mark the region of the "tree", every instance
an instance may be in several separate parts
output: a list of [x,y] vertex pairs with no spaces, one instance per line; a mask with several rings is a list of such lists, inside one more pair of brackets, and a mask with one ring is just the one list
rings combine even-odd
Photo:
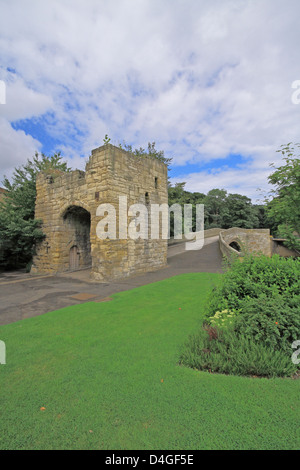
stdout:
[[225,215],[226,209],[226,203],[227,191],[223,189],[213,189],[209,191],[204,199],[205,221],[205,228],[207,229],[209,228],[222,227],[223,220],[222,220]]
[[0,203],[0,266],[7,268],[15,268],[24,267],[31,261],[35,244],[44,237],[41,227],[41,221],[35,219],[36,181],[36,176],[38,172],[43,171],[54,177],[62,171],[71,171],[63,161],[59,152],[49,157],[43,154],[36,153],[32,160],[28,159],[26,164],[20,167],[15,169],[11,181],[5,176],[2,183],[6,191],[4,199]]
[[169,205],[172,205],[173,203],[182,204],[186,203],[186,195],[187,193],[184,188],[186,184],[185,182],[180,182],[182,183],[175,183],[175,185],[174,186],[170,185],[168,189],[168,193]]
[[[258,206],[252,205],[251,199],[246,196],[238,194],[227,194],[227,191],[223,189],[212,189],[206,195],[198,192],[190,193],[184,189],[186,183],[176,183],[174,187],[170,185],[168,189],[169,203],[171,205],[175,203],[183,205],[186,204],[192,204],[193,208],[193,230],[195,230],[196,224],[196,204],[204,204],[205,220],[205,229],[214,228],[228,228],[232,227],[251,228],[265,228],[266,226],[264,211],[264,206]],[[172,213],[170,219],[172,222]]]
[[277,151],[282,153],[284,164],[278,167],[273,164],[271,164],[275,171],[268,177],[269,182],[276,187],[271,192],[274,198],[267,203],[267,213],[269,218],[274,221],[277,227],[277,235],[286,239],[285,245],[295,250],[300,253],[300,163],[299,155],[295,156],[295,152],[299,152],[300,144],[294,144],[290,143],[282,147]]
[[264,229],[265,228],[270,228],[270,224],[268,220],[267,219],[266,210],[266,206],[261,204],[254,204],[252,207],[256,216],[258,221],[258,225],[255,227],[254,228]]
[[256,212],[251,203],[251,199],[246,196],[238,194],[229,194],[226,199],[225,204],[225,209],[223,214],[221,214],[221,226],[224,228],[237,227],[249,229],[250,228],[258,227],[259,223],[259,220],[256,214]]
[[[177,204],[181,205],[182,211],[182,218],[184,215],[184,205],[188,204],[192,205],[192,231],[196,231],[197,224],[196,217],[196,204],[203,204],[205,194],[197,192],[192,193],[184,189],[186,184],[185,182],[177,183],[173,186],[169,183],[168,192],[168,198],[169,206],[172,206],[173,204]],[[174,234],[174,215],[172,211],[170,214],[170,236],[172,237]],[[182,229],[184,232],[184,220],[183,221]]]
[[[168,193],[168,199],[169,207],[170,207],[174,204],[179,204],[181,207],[181,213],[183,217],[183,204],[186,203],[186,192],[184,189],[186,183],[184,182],[180,182],[182,183],[176,183],[173,187],[169,182]],[[170,238],[174,237],[174,214],[171,210],[170,215]],[[183,223],[183,218],[182,221],[182,231],[184,230]]]

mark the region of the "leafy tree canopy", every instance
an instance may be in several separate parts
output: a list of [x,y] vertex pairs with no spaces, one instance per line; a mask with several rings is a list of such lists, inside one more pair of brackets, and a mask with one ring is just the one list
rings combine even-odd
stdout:
[[300,144],[295,144],[289,143],[278,150],[282,155],[284,164],[277,167],[273,164],[270,165],[275,171],[268,177],[269,183],[275,187],[271,192],[272,198],[267,204],[267,212],[269,219],[275,222],[277,229],[277,235],[287,239],[286,244],[288,247],[300,252],[300,240],[299,236],[300,232],[300,157],[299,152]]
[[66,162],[63,162],[60,153],[56,153],[49,157],[43,154],[36,153],[32,159],[28,159],[24,165],[14,170],[11,180],[5,177],[2,183],[6,191],[3,199],[0,203],[0,266],[12,268],[24,267],[32,258],[35,243],[44,237],[41,227],[41,221],[35,219],[36,181],[36,177],[39,172],[43,171],[52,176],[62,172],[70,171]]
[[[265,206],[261,205],[253,205],[250,198],[239,194],[228,194],[226,190],[216,188],[209,191],[206,195],[198,192],[192,193],[185,190],[185,182],[177,183],[173,186],[169,185],[168,191],[169,201],[169,205],[176,203],[183,205],[186,204],[192,204],[194,208],[198,204],[204,204],[205,229],[213,228],[217,227],[222,228],[238,227],[245,228],[266,228]],[[196,225],[196,220],[193,220],[193,231]],[[196,212],[194,209],[193,216],[195,218]],[[172,224],[172,213],[170,220]]]

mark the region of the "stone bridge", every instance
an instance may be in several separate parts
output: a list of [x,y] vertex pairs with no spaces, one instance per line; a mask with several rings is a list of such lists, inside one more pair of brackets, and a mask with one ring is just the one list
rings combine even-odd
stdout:
[[245,256],[247,254],[253,254],[271,256],[273,251],[272,237],[270,235],[270,229],[246,229],[234,227],[229,229],[223,230],[220,229],[219,236],[219,245],[222,255],[230,259],[234,256],[241,257]]

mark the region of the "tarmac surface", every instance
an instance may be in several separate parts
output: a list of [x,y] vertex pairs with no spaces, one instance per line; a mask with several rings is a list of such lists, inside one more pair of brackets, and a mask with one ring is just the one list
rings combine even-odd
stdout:
[[200,272],[222,272],[222,256],[219,248],[218,237],[206,238],[202,249],[187,251],[184,243],[174,244],[168,248],[168,261],[167,266],[158,270],[140,275],[127,277],[122,280],[106,282],[97,282],[89,278],[90,269],[54,275],[46,275],[34,276],[29,273],[15,272],[0,273],[0,325],[11,323],[27,318],[39,315],[68,306],[91,301],[101,302],[110,300],[110,295],[185,273]]

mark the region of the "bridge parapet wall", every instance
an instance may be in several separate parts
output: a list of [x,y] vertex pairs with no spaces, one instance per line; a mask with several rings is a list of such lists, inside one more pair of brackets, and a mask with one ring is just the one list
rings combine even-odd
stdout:
[[246,229],[235,227],[221,231],[219,235],[219,241],[220,249],[223,255],[224,256],[230,259],[233,257],[242,257],[248,254],[254,254],[258,255],[262,254],[270,257],[272,254],[272,242],[269,229]]

